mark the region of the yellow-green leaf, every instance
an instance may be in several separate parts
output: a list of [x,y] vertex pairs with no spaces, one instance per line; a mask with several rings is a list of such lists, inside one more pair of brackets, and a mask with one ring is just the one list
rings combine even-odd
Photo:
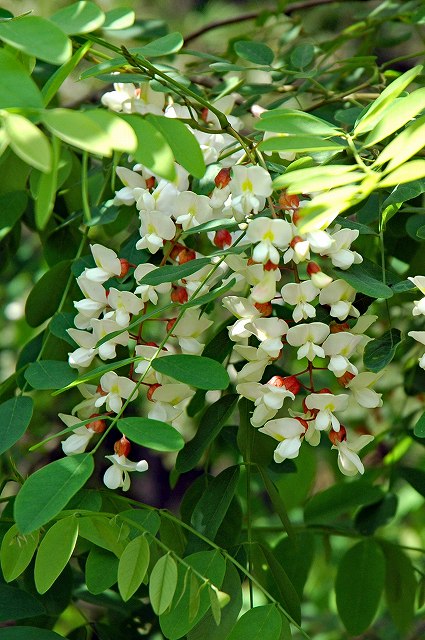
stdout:
[[50,144],[44,133],[34,124],[22,115],[9,113],[4,115],[4,124],[11,148],[23,161],[35,168],[43,172],[49,172],[51,168],[52,157]]
[[141,535],[131,541],[126,547],[121,556],[118,567],[118,586],[121,597],[125,601],[129,600],[139,587],[145,577],[147,569],[149,565],[150,553],[149,545],[144,535]]

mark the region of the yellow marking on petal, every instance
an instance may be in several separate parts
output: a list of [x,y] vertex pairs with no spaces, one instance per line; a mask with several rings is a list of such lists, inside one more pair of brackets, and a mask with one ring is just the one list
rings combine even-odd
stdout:
[[248,191],[252,192],[253,191],[253,187],[252,182],[248,179],[244,181],[241,186],[243,191]]

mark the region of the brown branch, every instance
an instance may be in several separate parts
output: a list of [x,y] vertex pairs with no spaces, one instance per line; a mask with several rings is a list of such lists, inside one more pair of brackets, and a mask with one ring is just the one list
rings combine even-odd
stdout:
[[[193,40],[210,31],[229,25],[251,20],[255,20],[264,10],[263,8],[262,10],[248,13],[221,20],[215,21],[188,35],[185,39],[185,44]],[[339,2],[342,0],[302,0],[287,5],[282,12],[285,15],[290,15],[295,12],[301,10]]]

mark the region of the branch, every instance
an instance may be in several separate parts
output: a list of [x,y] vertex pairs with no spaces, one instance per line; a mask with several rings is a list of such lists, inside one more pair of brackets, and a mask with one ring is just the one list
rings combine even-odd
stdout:
[[[213,22],[188,35],[185,39],[185,44],[201,36],[210,31],[229,25],[251,20],[255,20],[259,15],[266,10],[262,9],[261,10],[244,14]],[[302,1],[291,3],[285,7],[282,12],[285,15],[290,15],[295,12],[300,10],[312,8],[319,6],[340,2],[342,0],[300,0]]]

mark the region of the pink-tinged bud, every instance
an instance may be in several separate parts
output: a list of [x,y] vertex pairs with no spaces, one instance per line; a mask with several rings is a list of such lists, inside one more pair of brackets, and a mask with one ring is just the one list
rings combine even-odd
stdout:
[[[303,238],[299,236],[295,236],[291,241],[290,243],[290,247],[293,248],[294,248],[297,243],[302,242],[303,242]],[[308,266],[307,268],[307,273],[308,271]]]
[[196,255],[195,251],[192,250],[185,247],[178,253],[177,260],[180,264],[184,264],[195,259]]
[[208,118],[209,112],[208,108],[204,107],[201,111],[201,118],[204,122],[208,122]]
[[282,210],[288,211],[296,209],[299,207],[299,197],[296,195],[290,195],[284,191],[279,195],[279,205]]
[[347,386],[349,383],[355,376],[354,374],[347,371],[343,376],[337,378],[338,383],[343,387],[347,387]]
[[265,317],[271,316],[273,309],[271,303],[272,302],[268,302],[262,303],[256,302],[254,305],[257,310]]
[[320,267],[317,263],[313,262],[309,262],[307,265],[307,274],[310,276],[314,274],[318,273],[322,271]]
[[115,453],[119,456],[123,456],[127,457],[129,455],[131,448],[131,444],[128,439],[124,436],[119,440],[114,443],[114,449]]
[[220,189],[226,187],[229,183],[231,179],[230,174],[230,168],[224,168],[219,171],[219,172],[215,178],[214,183],[215,181],[215,186]]
[[156,177],[152,176],[146,179],[146,188],[149,190],[153,188],[154,188],[155,184],[155,178]]
[[342,323],[339,323],[335,321],[332,321],[329,326],[331,334],[343,332],[351,330],[347,322]]
[[176,303],[185,304],[188,300],[188,295],[187,291],[184,287],[181,286],[175,287],[171,293],[171,300]]
[[157,388],[161,387],[162,385],[158,383],[150,385],[147,394],[147,398],[148,400],[153,402],[153,395]]
[[[102,433],[105,431],[106,427],[106,422],[102,419],[100,420],[95,420],[91,422],[86,424],[86,429],[90,429],[96,433]],[[92,418],[97,418],[99,414],[94,414],[89,417]]]
[[285,386],[284,380],[286,379],[282,376],[274,376],[266,383],[269,385],[274,386],[280,388]]
[[279,264],[275,264],[269,260],[264,264],[264,270],[267,271],[271,271],[275,270],[279,268]]
[[175,323],[176,323],[177,318],[171,318],[173,319],[169,319],[166,325],[166,330],[168,334],[172,329],[173,328]]
[[216,232],[213,241],[214,245],[221,249],[223,249],[228,246],[231,246],[232,242],[232,237],[229,231],[225,229],[221,229]]
[[121,267],[121,272],[119,276],[117,277],[122,278],[128,273],[128,272],[130,268],[130,264],[128,260],[124,259],[120,259]]
[[340,428],[338,432],[331,430],[328,435],[330,440],[334,446],[338,443],[336,442],[341,442],[346,440],[346,430],[344,426],[340,424]]

